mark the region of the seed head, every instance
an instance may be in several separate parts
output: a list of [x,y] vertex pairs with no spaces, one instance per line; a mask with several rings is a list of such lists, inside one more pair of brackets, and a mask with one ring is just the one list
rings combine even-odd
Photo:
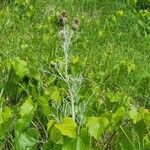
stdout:
[[67,20],[68,15],[66,11],[62,11],[59,16],[58,19],[59,23],[61,26],[65,26],[67,24],[68,18]]
[[62,11],[60,14],[61,16],[67,18],[68,15],[66,11]]
[[80,24],[80,23],[79,19],[75,18],[74,19],[72,23],[72,28],[73,30],[77,30],[79,28]]

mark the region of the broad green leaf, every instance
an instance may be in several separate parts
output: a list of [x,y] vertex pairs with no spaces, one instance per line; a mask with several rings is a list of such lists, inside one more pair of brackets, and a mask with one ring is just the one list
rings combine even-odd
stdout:
[[3,112],[3,117],[4,121],[8,121],[8,119],[12,117],[12,113],[9,107],[6,107]]
[[45,144],[42,144],[41,149],[42,150],[62,150],[62,146],[59,144],[53,144],[55,143],[51,141],[53,140],[49,140],[43,143]]
[[52,92],[54,93],[51,94],[51,99],[56,101],[60,101],[61,99],[60,91],[56,90]]
[[32,113],[35,108],[34,107],[31,97],[28,97],[21,107],[20,108],[20,112],[21,116],[22,116]]
[[90,135],[96,139],[97,141],[99,139],[105,130],[109,122],[107,118],[105,117],[89,117],[87,121],[87,122],[86,126],[88,127]]
[[107,93],[107,95],[108,99],[109,97],[110,102],[117,102],[121,100],[122,98],[122,94],[120,92],[112,93],[114,92],[111,92]]
[[32,69],[30,72],[30,76],[34,78],[36,81],[40,81],[41,77],[39,72],[36,70]]
[[119,122],[125,114],[126,111],[124,107],[119,107],[116,111],[112,116],[112,123],[115,124]]
[[62,150],[89,150],[89,141],[85,141],[85,140],[79,137],[76,139],[70,139],[69,141],[67,140],[62,147]]
[[16,121],[15,132],[16,136],[19,136],[30,124],[33,118],[33,114],[28,114],[30,115],[26,115]]
[[0,124],[1,124],[8,121],[11,117],[12,119],[12,112],[10,108],[9,107],[5,107],[3,111],[1,109],[0,116]]
[[37,130],[36,129],[32,129],[32,128],[23,133],[16,139],[15,140],[15,150],[35,150],[38,148],[36,147],[39,136],[39,134]]
[[34,114],[35,109],[36,111],[36,106],[33,102],[31,98],[32,97],[28,97],[25,101],[20,108],[20,113],[19,111],[20,117],[17,121],[16,124],[15,133],[17,136],[20,135],[20,134],[25,128],[29,126]]
[[29,71],[27,67],[27,63],[25,61],[21,60],[18,58],[15,60],[11,60],[11,64],[13,68],[14,69],[16,74],[21,78],[25,77],[24,76],[29,74]]
[[63,136],[59,130],[55,127],[53,127],[50,134],[50,139],[56,143],[57,144],[63,144],[64,141]]
[[62,123],[55,124],[55,126],[61,133],[63,135],[67,136],[71,138],[75,138],[76,136],[76,130],[77,126],[73,119],[68,117],[65,117]]
[[142,117],[140,113],[138,111],[136,107],[132,107],[130,111],[129,110],[129,115],[131,119],[132,119],[134,124],[135,124],[142,119]]
[[129,108],[131,106],[131,102],[134,100],[129,96],[125,95],[123,97],[123,104],[127,107]]
[[0,113],[0,144],[2,139],[2,142],[4,140],[7,133],[10,129],[11,127],[12,129],[13,118],[13,114],[12,110],[8,107],[5,107],[4,109],[3,107],[3,111],[1,108]]
[[48,117],[51,113],[51,111],[47,98],[40,96],[38,99],[38,104],[40,105],[45,116]]
[[49,120],[49,121],[47,125],[47,130],[49,130],[52,126],[54,124],[54,120]]

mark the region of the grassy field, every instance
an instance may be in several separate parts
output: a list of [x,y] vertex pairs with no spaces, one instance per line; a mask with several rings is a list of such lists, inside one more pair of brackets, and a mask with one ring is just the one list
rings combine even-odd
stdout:
[[11,150],[89,150],[149,150],[150,144],[150,1],[122,0],[53,0],[2,0],[0,3],[0,65],[0,149]]

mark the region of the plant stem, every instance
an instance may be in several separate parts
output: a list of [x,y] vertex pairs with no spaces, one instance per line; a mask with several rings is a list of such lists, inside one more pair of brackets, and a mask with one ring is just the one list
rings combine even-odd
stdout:
[[70,42],[72,35],[72,33],[69,33],[69,32],[64,26],[63,31],[64,35],[63,46],[64,54],[65,70],[65,79],[68,85],[69,91],[69,96],[71,103],[71,111],[73,120],[75,120],[75,104],[74,95],[74,91],[72,87],[73,87],[72,85],[72,81],[71,83],[70,78],[68,74],[68,58],[69,60],[68,55],[68,53]]
[[70,89],[70,97],[71,103],[72,117],[74,121],[75,119],[75,105],[74,98],[74,94]]
[[68,40],[67,29],[64,27],[63,31],[64,35],[63,47],[64,53],[65,67],[65,73],[67,77],[68,71],[68,52],[69,46],[68,42],[70,42]]

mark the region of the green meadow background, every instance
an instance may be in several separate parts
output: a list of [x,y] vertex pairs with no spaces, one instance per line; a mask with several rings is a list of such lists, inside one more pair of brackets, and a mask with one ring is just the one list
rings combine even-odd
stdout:
[[[11,150],[98,150],[149,150],[150,144],[150,41],[150,0],[1,0],[0,3],[0,149]],[[59,17],[62,11],[67,11],[67,22],[65,30],[68,36],[72,35],[67,53],[68,57],[67,67],[69,67],[65,73],[65,53],[63,45],[66,42],[59,36],[62,29],[59,24]],[[79,28],[75,31],[72,30],[72,20],[77,17],[80,23]]]

